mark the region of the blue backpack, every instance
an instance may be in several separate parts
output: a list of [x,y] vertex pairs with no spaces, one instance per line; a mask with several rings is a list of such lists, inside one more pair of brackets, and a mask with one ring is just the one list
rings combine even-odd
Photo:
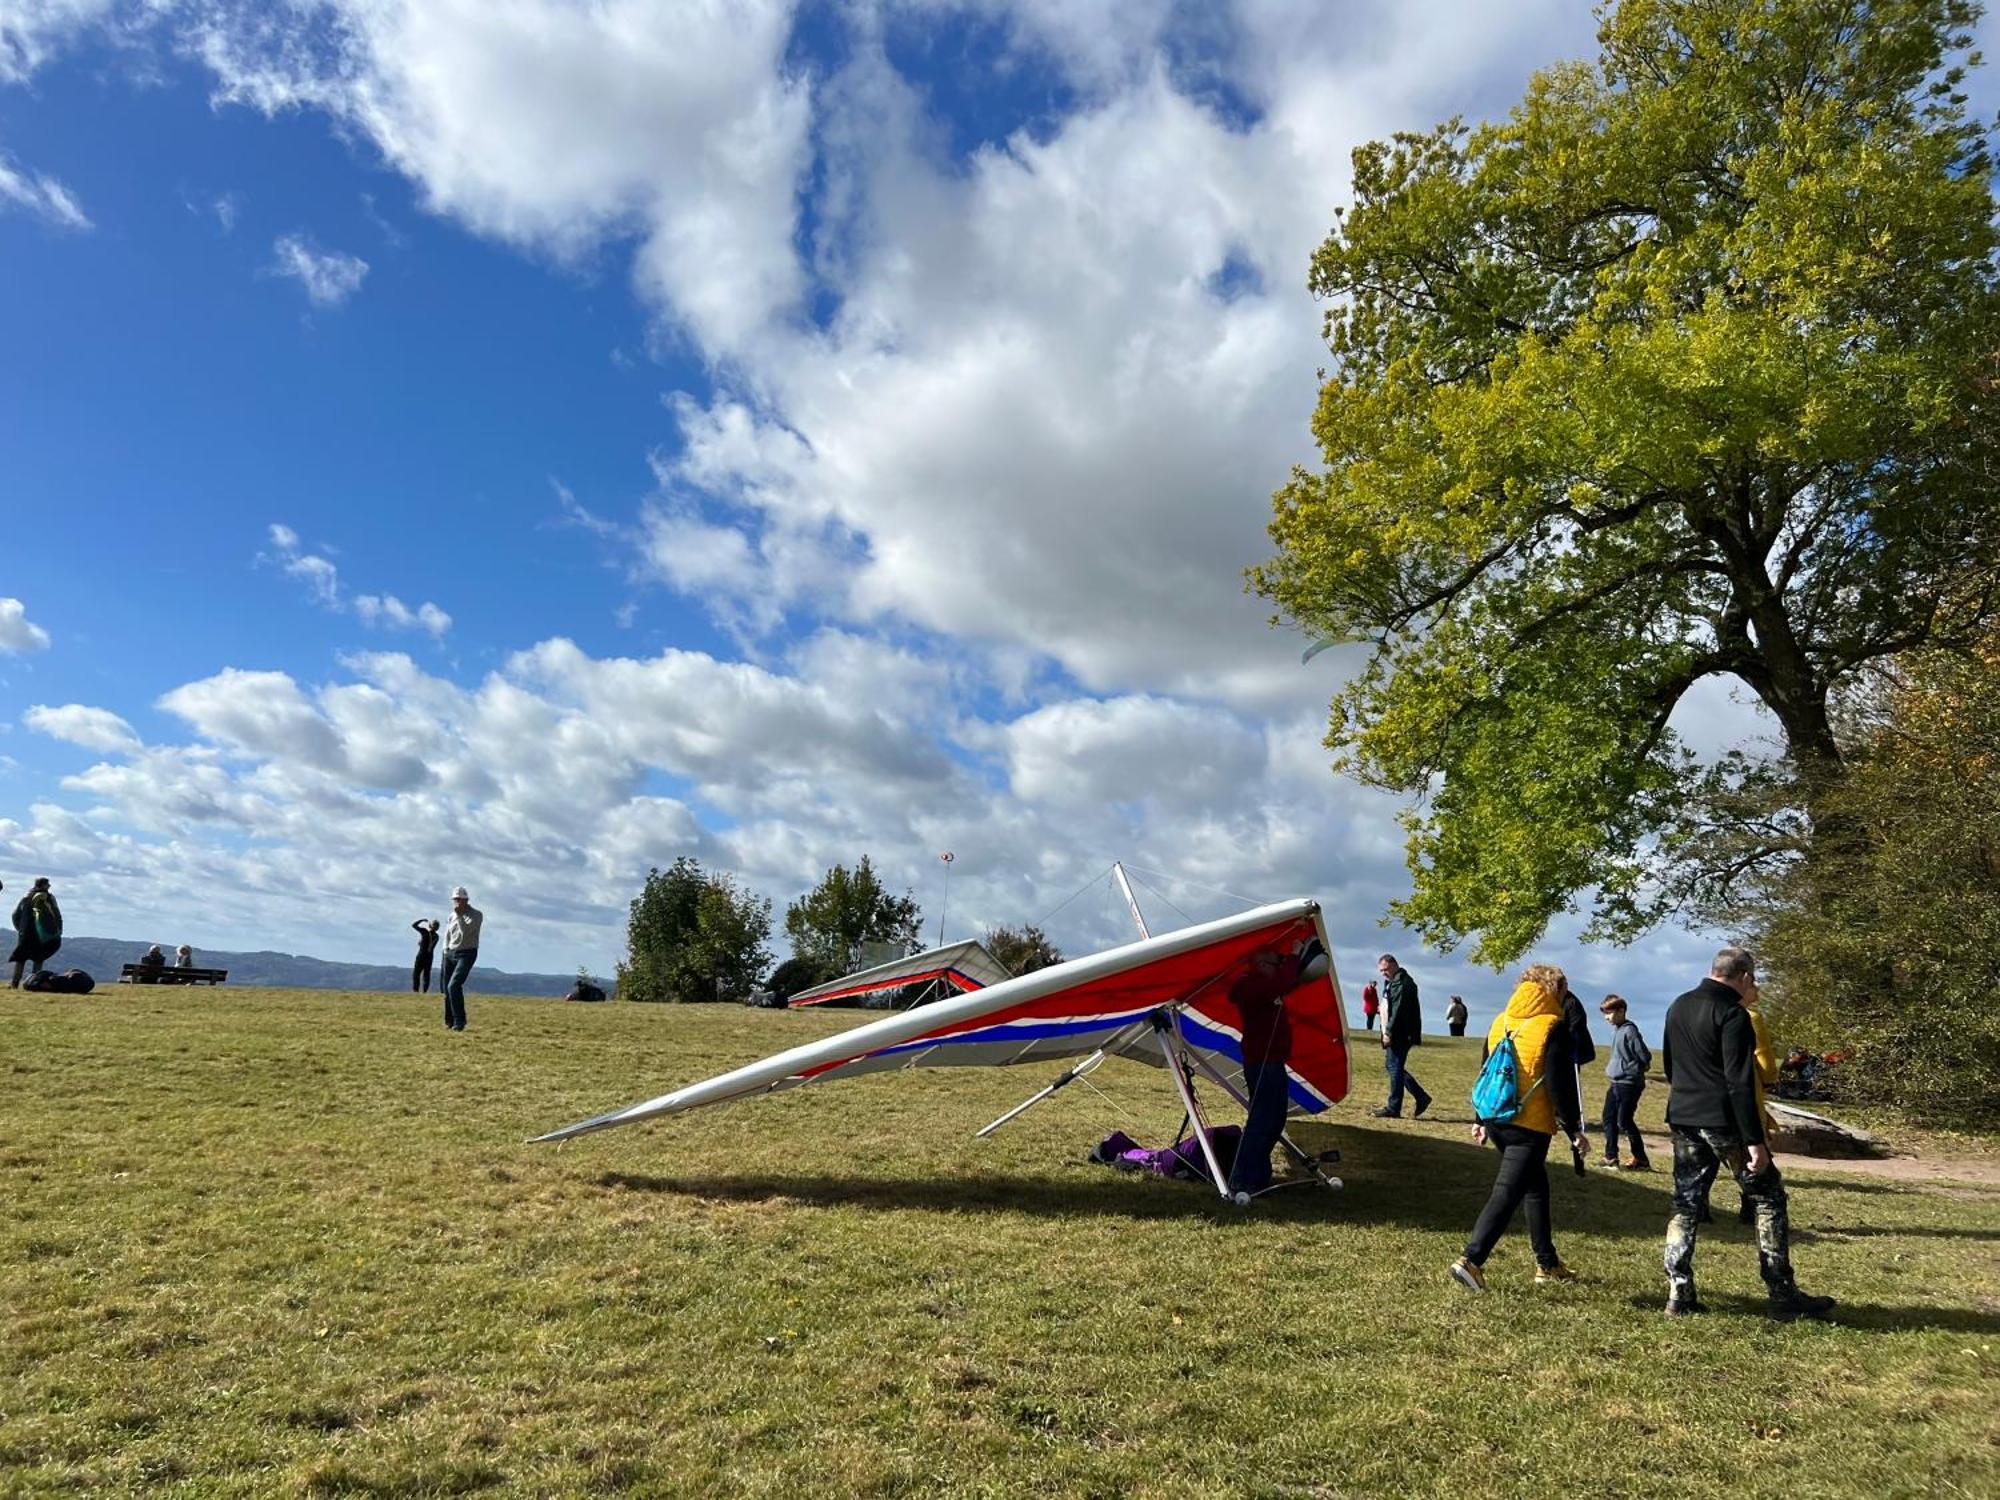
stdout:
[[1520,1090],[1519,1061],[1510,1027],[1489,1054],[1472,1090],[1471,1100],[1476,1119],[1483,1125],[1511,1123],[1545,1079],[1539,1079],[1524,1093]]

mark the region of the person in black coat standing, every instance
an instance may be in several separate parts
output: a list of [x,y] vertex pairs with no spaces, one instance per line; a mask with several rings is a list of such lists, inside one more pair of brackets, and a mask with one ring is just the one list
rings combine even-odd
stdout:
[[1595,1051],[1586,1009],[1574,992],[1566,987],[1562,995],[1563,1022],[1568,1032],[1573,1063],[1577,1069],[1594,1061]]
[[411,924],[418,936],[419,944],[412,970],[412,992],[427,993],[430,988],[433,971],[433,954],[439,939],[439,922],[435,919],[418,919]]
[[1754,956],[1742,948],[1725,947],[1716,954],[1709,977],[1673,1002],[1665,1019],[1661,1055],[1670,1092],[1667,1114],[1674,1150],[1674,1211],[1667,1233],[1664,1259],[1669,1288],[1667,1315],[1678,1316],[1700,1311],[1693,1270],[1698,1223],[1719,1169],[1728,1166],[1755,1215],[1761,1276],[1766,1286],[1770,1316],[1782,1321],[1829,1316],[1832,1298],[1808,1295],[1797,1288],[1789,1255],[1788,1196],[1767,1144],[1757,1089],[1756,1038],[1746,1004],[1754,1004],[1757,993]]

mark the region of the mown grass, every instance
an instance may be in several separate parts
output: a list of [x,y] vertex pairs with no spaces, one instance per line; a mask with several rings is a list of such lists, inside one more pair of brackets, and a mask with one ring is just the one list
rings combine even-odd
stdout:
[[2000,1192],[1800,1174],[1793,1193],[1801,1280],[1842,1299],[1841,1325],[1777,1327],[1760,1317],[1753,1248],[1724,1204],[1701,1261],[1711,1315],[1683,1326],[1659,1316],[1664,1176],[1558,1179],[1558,1242],[1588,1281],[1538,1294],[1523,1241],[1502,1245],[1487,1298],[1461,1294],[1442,1277],[1490,1183],[1492,1161],[1462,1134],[1474,1044],[1432,1043],[1416,1055],[1444,1119],[1387,1124],[1362,1117],[1381,1096],[1373,1049],[1363,1046],[1354,1097],[1308,1135],[1345,1151],[1346,1193],[1280,1192],[1248,1214],[1218,1208],[1195,1189],[1116,1176],[1080,1159],[1112,1125],[1159,1138],[1179,1119],[1159,1074],[1114,1064],[983,1143],[970,1135],[1053,1070],[942,1071],[846,1082],[543,1149],[523,1137],[853,1022],[850,1016],[473,999],[469,1033],[443,1034],[431,1000],[282,991],[106,992],[82,999],[0,998],[0,1492],[189,1494],[1134,1495],[1994,1495],[2000,1482]]

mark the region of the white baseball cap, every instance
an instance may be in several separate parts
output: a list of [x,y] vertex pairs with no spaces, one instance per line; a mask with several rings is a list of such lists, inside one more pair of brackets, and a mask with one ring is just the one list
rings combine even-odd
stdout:
[[456,886],[450,895],[453,900],[464,899],[469,899],[469,895],[467,889],[462,886]]

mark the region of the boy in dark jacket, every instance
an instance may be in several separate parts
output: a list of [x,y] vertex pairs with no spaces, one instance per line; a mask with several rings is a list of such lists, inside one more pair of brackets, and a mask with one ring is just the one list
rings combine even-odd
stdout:
[[1662,1064],[1671,1090],[1667,1112],[1674,1143],[1674,1209],[1665,1246],[1669,1317],[1700,1311],[1693,1273],[1698,1221],[1718,1171],[1727,1165],[1755,1212],[1761,1275],[1766,1285],[1771,1316],[1782,1321],[1827,1317],[1834,1299],[1807,1295],[1796,1287],[1789,1257],[1788,1196],[1767,1144],[1757,1092],[1756,1040],[1745,1002],[1756,1001],[1755,961],[1747,950],[1728,946],[1717,953],[1708,978],[1672,1003],[1663,1030]]
[[[1643,1093],[1652,1055],[1636,1024],[1628,1019],[1626,1000],[1615,994],[1608,994],[1598,1007],[1612,1028],[1611,1054],[1606,1066],[1608,1089],[1603,1109],[1603,1122],[1605,1134],[1603,1165],[1609,1168],[1642,1171],[1651,1170],[1646,1148],[1635,1119],[1636,1107]],[[1631,1155],[1621,1163],[1617,1148],[1621,1133],[1628,1138]]]

